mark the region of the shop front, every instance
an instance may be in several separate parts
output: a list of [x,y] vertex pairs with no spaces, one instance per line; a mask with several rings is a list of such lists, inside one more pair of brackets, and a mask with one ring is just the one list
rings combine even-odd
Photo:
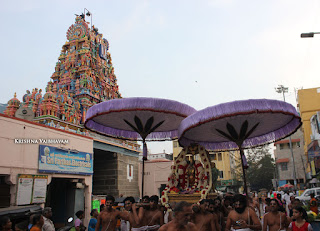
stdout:
[[92,187],[93,161],[93,142],[92,138],[77,134],[61,130],[25,120],[10,117],[0,114],[0,144],[1,148],[0,155],[0,178],[1,188],[5,189],[1,195],[0,202],[0,207],[12,207],[16,206],[23,207],[34,205],[47,206],[52,207],[53,215],[53,221],[57,228],[66,225],[68,217],[75,217],[75,213],[79,210],[85,210],[85,216],[84,224],[87,225],[90,218]]

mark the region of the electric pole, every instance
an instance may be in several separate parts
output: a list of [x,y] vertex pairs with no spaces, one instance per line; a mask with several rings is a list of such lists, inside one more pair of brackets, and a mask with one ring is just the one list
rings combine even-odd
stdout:
[[[293,171],[294,185],[295,191],[297,188],[297,183],[296,174],[295,163],[293,151],[292,144],[291,136],[289,136],[289,141],[290,149],[292,157],[293,165]],[[285,93],[289,92],[288,91],[288,87],[284,87],[283,85],[278,85],[277,89],[276,87],[275,89],[277,93],[282,93],[283,95],[283,99],[285,102]]]

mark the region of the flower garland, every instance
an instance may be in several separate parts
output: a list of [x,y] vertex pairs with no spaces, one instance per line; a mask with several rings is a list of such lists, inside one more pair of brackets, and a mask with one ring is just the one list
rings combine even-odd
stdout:
[[[201,146],[197,145],[198,146],[189,146],[188,148],[184,148],[179,154],[174,162],[174,164],[171,168],[171,173],[168,178],[168,183],[165,188],[162,192],[161,201],[164,206],[168,209],[171,209],[169,201],[168,193],[180,193],[180,189],[186,189],[187,193],[201,192],[200,193],[201,196],[199,201],[206,198],[212,187],[212,180],[211,165],[209,156],[207,150]],[[185,173],[187,166],[187,162],[185,159],[186,155],[191,152],[192,156],[193,155],[199,154],[201,162],[197,160],[194,164],[195,164],[195,182],[190,188],[188,187],[189,181],[188,175]]]

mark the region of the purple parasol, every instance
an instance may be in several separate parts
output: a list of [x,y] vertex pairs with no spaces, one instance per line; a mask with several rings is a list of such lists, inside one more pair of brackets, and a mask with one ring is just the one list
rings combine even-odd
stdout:
[[197,143],[210,150],[228,150],[239,149],[241,157],[244,177],[245,190],[246,192],[246,183],[244,167],[245,157],[242,149],[263,145],[282,139],[294,133],[301,125],[301,119],[295,108],[291,105],[282,101],[263,99],[252,99],[250,100],[236,101],[217,105],[206,108],[193,114],[182,121],[179,127],[179,143],[183,146],[187,146],[193,143]]
[[[146,140],[156,140],[158,141],[178,138],[178,127],[183,119],[189,115],[196,112],[195,109],[187,105],[176,101],[156,98],[148,98],[139,97],[135,98],[128,98],[111,100],[95,105],[88,110],[84,126],[88,129],[101,134],[122,139],[135,140],[143,140],[143,173],[144,171],[144,160],[147,159],[147,153]],[[142,174],[142,197],[143,195],[143,182],[144,174]]]
[[[156,98],[148,98],[138,97],[136,98],[128,98],[111,100],[95,105],[89,109],[86,116],[85,127],[90,130],[109,136],[131,140],[154,140],[158,141],[178,138],[178,133],[177,129],[183,119],[197,110],[185,104],[176,101]],[[162,124],[153,130],[149,130],[160,123]]]

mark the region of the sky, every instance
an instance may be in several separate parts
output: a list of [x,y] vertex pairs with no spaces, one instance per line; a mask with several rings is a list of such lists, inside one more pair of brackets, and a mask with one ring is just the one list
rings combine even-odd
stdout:
[[[83,1],[79,0],[57,1],[32,0],[26,1],[6,1],[2,0],[0,4],[2,11],[0,15],[2,32],[0,37],[1,49],[0,63],[1,67],[0,103],[7,103],[17,92],[17,98],[21,100],[26,91],[35,88],[44,89],[52,74],[63,44],[67,41],[66,32],[75,20],[75,14],[81,14],[85,8],[92,12],[92,22],[109,42],[111,55],[122,97],[154,97],[176,100],[189,105],[198,110],[218,104],[236,100],[261,98],[283,100],[282,95],[275,92],[275,87],[281,84],[289,88],[285,99],[296,107],[295,89],[320,87],[320,35],[310,38],[300,38],[301,32],[320,32],[320,0],[270,0],[266,1],[246,0],[233,0],[167,1],[127,0]],[[172,152],[171,142],[148,144],[152,152]]]

